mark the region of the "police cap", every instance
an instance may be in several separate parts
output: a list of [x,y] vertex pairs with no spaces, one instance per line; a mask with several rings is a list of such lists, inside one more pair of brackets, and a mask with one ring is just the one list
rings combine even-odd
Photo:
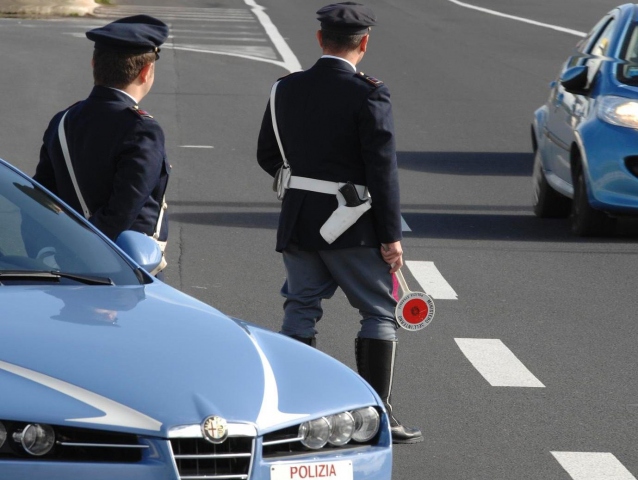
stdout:
[[137,15],[117,20],[102,27],[91,30],[86,33],[87,38],[95,43],[95,49],[115,51],[125,53],[140,54],[160,51],[159,47],[164,43],[168,36],[169,28],[165,23],[153,17],[146,15]]
[[376,17],[370,8],[354,2],[344,2],[342,3],[330,4],[317,11],[318,19],[321,23],[322,30],[351,35],[362,34],[367,32],[370,27],[376,25]]

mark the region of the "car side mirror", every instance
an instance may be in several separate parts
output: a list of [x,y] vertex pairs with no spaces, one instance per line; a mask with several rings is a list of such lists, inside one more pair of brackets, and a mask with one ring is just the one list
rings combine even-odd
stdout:
[[153,238],[142,233],[128,230],[121,233],[116,240],[116,245],[122,249],[133,261],[150,273],[159,265],[162,259],[162,253],[160,247]]
[[588,82],[589,68],[586,66],[576,66],[569,68],[562,73],[559,80],[564,89],[570,93],[583,95],[588,93],[589,89]]

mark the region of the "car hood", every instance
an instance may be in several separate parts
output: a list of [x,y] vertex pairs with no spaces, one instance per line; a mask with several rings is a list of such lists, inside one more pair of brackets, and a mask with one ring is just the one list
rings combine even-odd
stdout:
[[365,405],[378,404],[379,399],[369,386],[352,370],[323,353],[274,332],[234,319],[159,282],[148,285],[131,287],[101,286],[0,287],[0,337],[2,344],[0,351],[0,419],[68,425],[166,436],[172,427],[197,424],[210,415],[218,415],[230,422],[251,423],[260,434],[322,415]]

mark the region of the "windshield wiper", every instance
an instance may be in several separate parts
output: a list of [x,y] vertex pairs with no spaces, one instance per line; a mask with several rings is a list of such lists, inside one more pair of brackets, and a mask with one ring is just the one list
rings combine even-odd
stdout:
[[50,271],[6,270],[4,271],[0,271],[0,281],[4,280],[27,280],[31,279],[44,280],[51,280],[56,281],[61,278],[65,278],[77,281],[89,285],[113,285],[113,281],[107,277],[94,276],[55,271]]

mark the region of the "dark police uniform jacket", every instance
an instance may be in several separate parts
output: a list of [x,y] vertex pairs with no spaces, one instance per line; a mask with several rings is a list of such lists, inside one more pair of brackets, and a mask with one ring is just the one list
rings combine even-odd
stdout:
[[[383,83],[354,71],[348,63],[334,58],[320,58],[312,68],[282,78],[277,88],[275,104],[277,123],[284,150],[293,175],[335,182],[351,182],[368,187],[372,200],[372,208],[334,242],[330,245],[321,237],[319,230],[338,205],[335,195],[292,189],[287,190],[280,213],[276,250],[283,251],[291,242],[306,250],[321,250],[363,246],[378,247],[382,244],[401,240],[402,236],[398,179],[393,120],[389,90]],[[273,177],[283,162],[273,129],[269,104],[264,115],[258,141],[257,157],[259,165]]]
[[[122,92],[107,87],[95,86],[88,98],[70,107],[64,125],[71,160],[81,193],[91,214],[89,221],[114,241],[123,230],[133,230],[152,235],[155,231],[170,172],[170,166],[166,158],[164,133],[155,119],[138,108],[134,100]],[[34,179],[59,196],[72,207],[82,214],[82,209],[71,180],[61,148],[58,136],[58,126],[64,111],[53,117],[44,135],[40,156]],[[168,235],[167,215],[164,215],[159,239],[165,241]]]

